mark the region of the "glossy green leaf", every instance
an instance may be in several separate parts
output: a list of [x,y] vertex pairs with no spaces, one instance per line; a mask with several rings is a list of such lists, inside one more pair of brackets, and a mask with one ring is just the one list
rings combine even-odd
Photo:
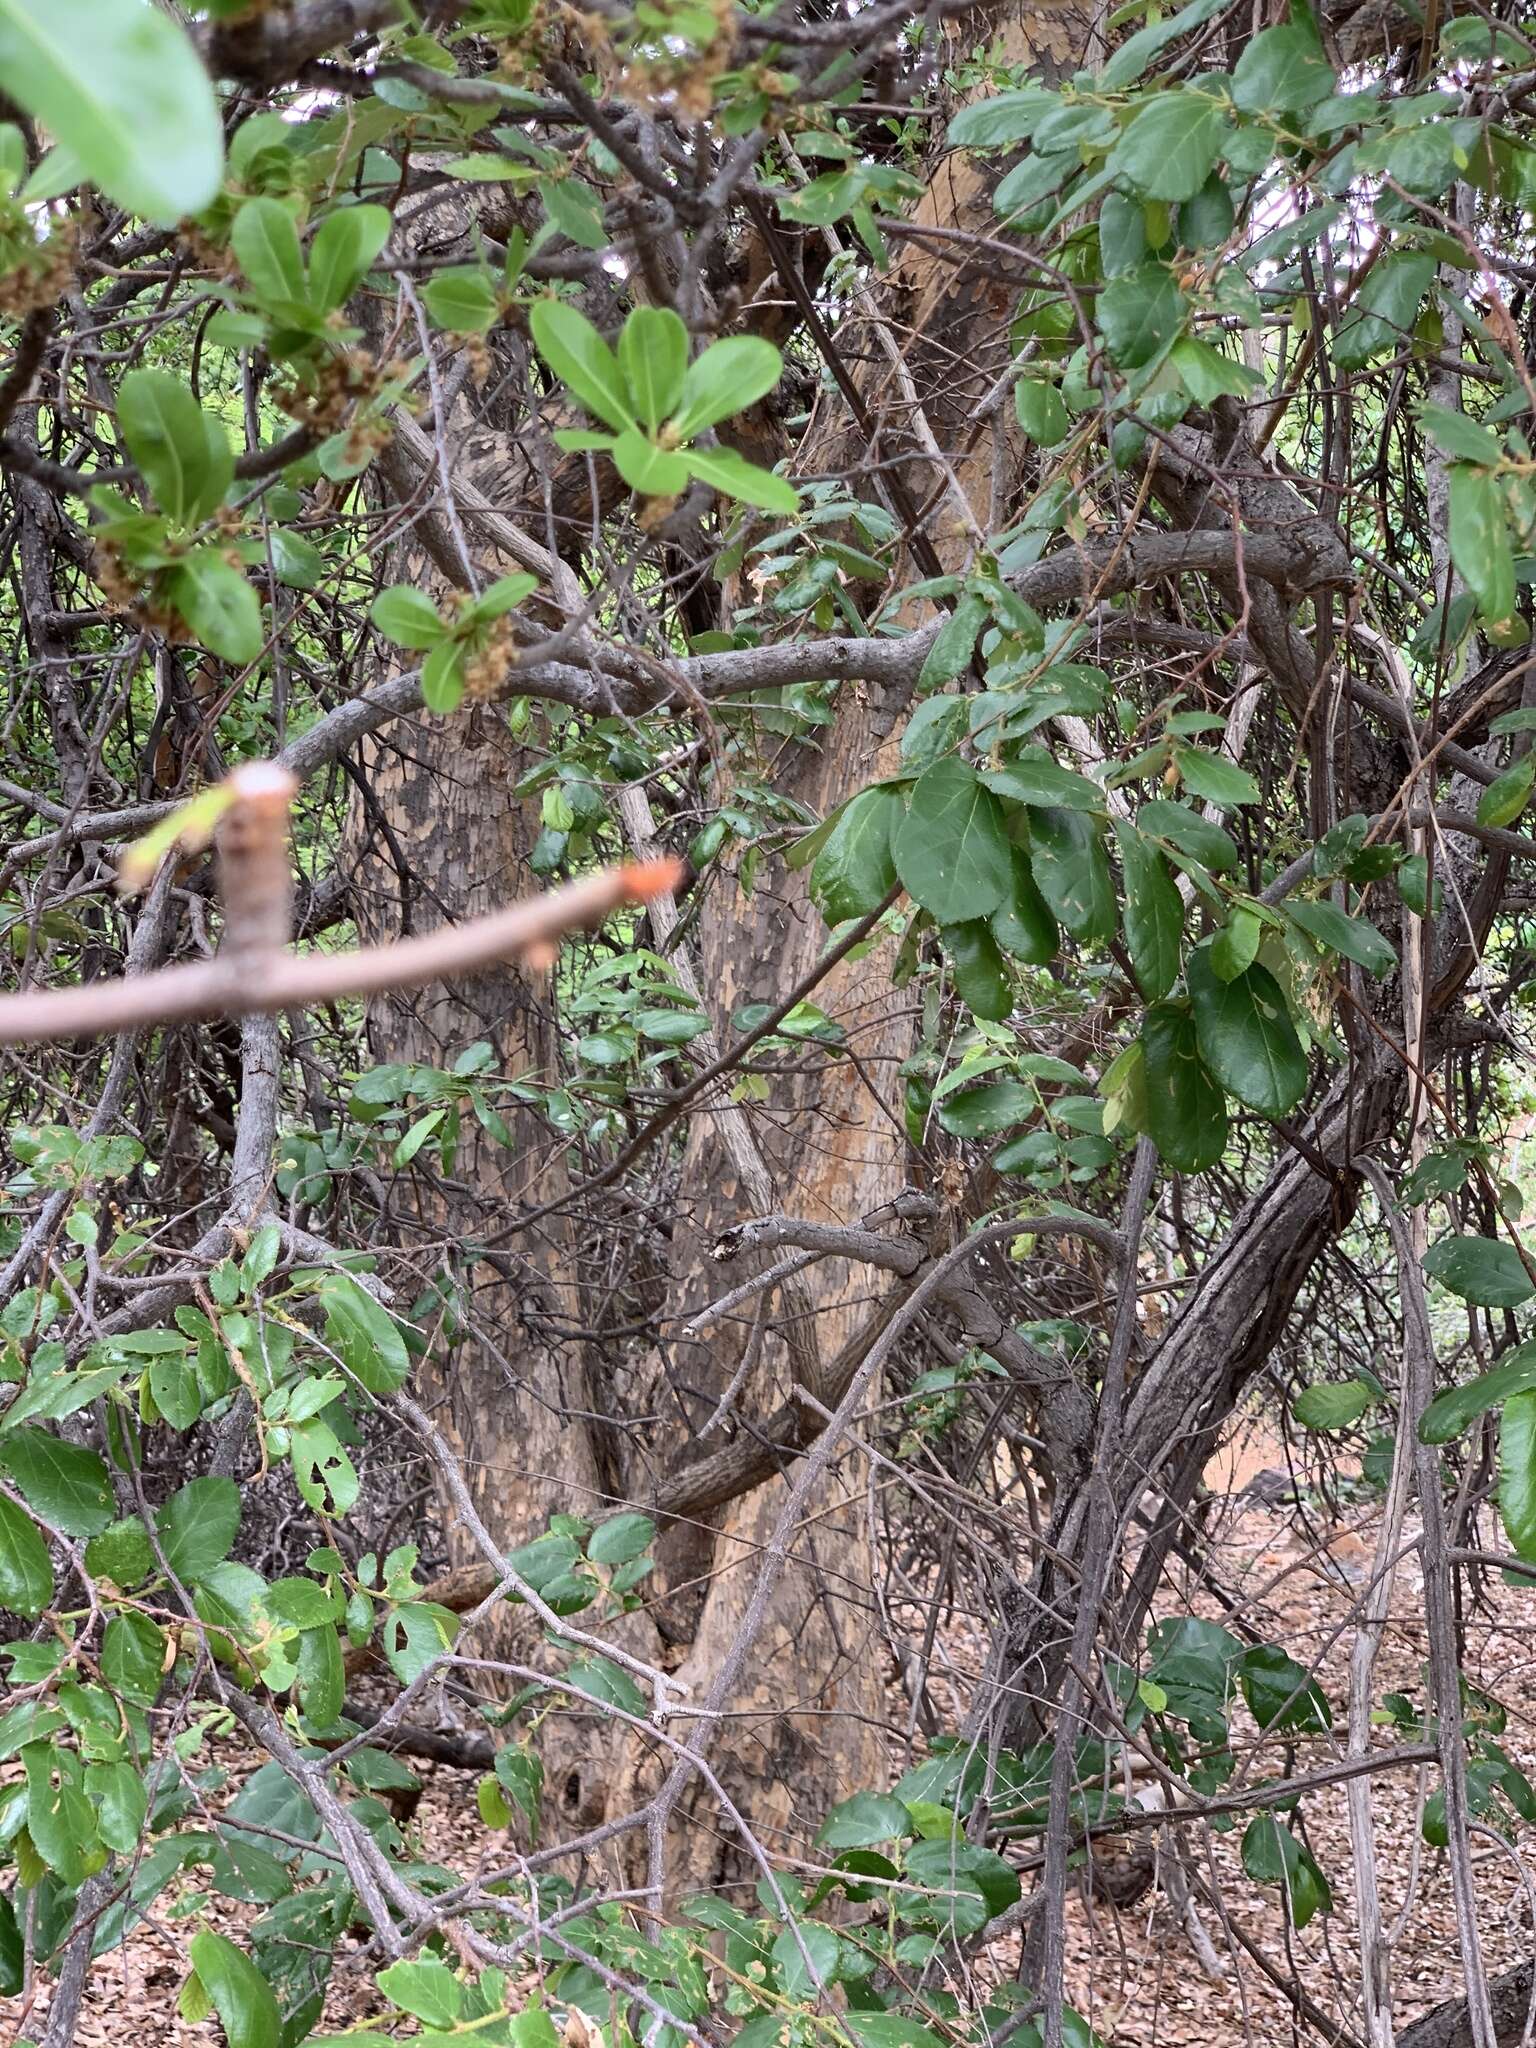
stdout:
[[865,1791],[857,1793],[833,1806],[819,1827],[815,1838],[818,1845],[834,1853],[856,1848],[864,1848],[912,1834],[914,1825],[907,1808],[900,1800],[886,1794]]
[[1510,826],[1524,810],[1529,800],[1536,775],[1536,748],[1521,756],[1483,791],[1478,803],[1476,817],[1479,824],[1500,828]]
[[1201,1059],[1194,1020],[1186,1006],[1162,1003],[1148,1010],[1141,1029],[1147,1127],[1162,1159],[1182,1172],[1199,1172],[1217,1162],[1226,1147],[1227,1119],[1223,1092]]
[[1070,417],[1056,385],[1041,379],[1023,378],[1015,387],[1015,410],[1020,426],[1029,439],[1041,447],[1053,448],[1065,439],[1070,430]]
[[1212,965],[1208,946],[1192,952],[1186,972],[1200,1053],[1210,1071],[1232,1097],[1270,1118],[1285,1115],[1305,1093],[1308,1076],[1308,1064],[1280,987],[1268,970],[1256,963],[1230,980],[1222,980]]
[[244,574],[226,561],[218,548],[206,547],[190,553],[170,575],[167,588],[172,602],[200,644],[231,665],[248,666],[260,657],[265,639],[260,601]]
[[155,1517],[162,1552],[171,1571],[184,1583],[194,1583],[229,1556],[240,1520],[240,1490],[227,1477],[205,1476],[190,1481],[171,1496]]
[[1175,761],[1181,781],[1192,794],[1223,809],[1258,803],[1261,796],[1259,785],[1250,773],[1228,757],[1199,747],[1181,744],[1175,750]]
[[897,874],[912,897],[942,924],[990,915],[1003,899],[1012,882],[1012,850],[1004,828],[1000,806],[967,764],[949,757],[930,766],[913,787],[906,815],[894,836],[893,853]]
[[873,912],[897,884],[892,840],[905,815],[901,792],[894,787],[878,785],[862,791],[838,813],[830,833],[810,868],[809,893],[830,927]]
[[1496,624],[1510,618],[1515,609],[1514,557],[1502,487],[1493,471],[1480,466],[1456,462],[1449,469],[1449,545],[1453,565],[1475,597],[1481,617]]
[[1358,1420],[1373,1404],[1377,1397],[1374,1389],[1362,1379],[1353,1379],[1343,1382],[1316,1382],[1302,1390],[1292,1403],[1292,1416],[1300,1426],[1309,1430],[1329,1432],[1346,1428]]
[[1060,930],[1035,882],[1029,856],[1021,847],[1011,847],[1010,877],[1003,900],[990,916],[993,935],[1004,950],[1030,965],[1046,965],[1056,956],[1060,946]]
[[1237,1667],[1239,1685],[1258,1726],[1263,1729],[1280,1728],[1311,1732],[1325,1732],[1332,1724],[1332,1712],[1325,1697],[1307,1670],[1276,1645],[1260,1644],[1247,1649]]
[[29,1516],[12,1502],[0,1496],[0,1606],[27,1619],[36,1619],[51,1602],[54,1590],[54,1579],[47,1545]]
[[1124,131],[1108,162],[1115,175],[1130,182],[1147,198],[1176,202],[1194,197],[1207,180],[1224,144],[1225,120],[1219,101],[1201,92],[1165,90],[1147,98]]
[[1132,826],[1117,820],[1115,829],[1124,878],[1123,921],[1126,943],[1137,984],[1147,1001],[1157,1002],[1169,994],[1179,974],[1185,907],[1161,853]]
[[410,1375],[411,1359],[398,1325],[385,1308],[350,1275],[334,1271],[326,1276],[318,1292],[325,1313],[327,1341],[368,1391],[382,1396],[396,1391]]
[[320,313],[343,307],[365,277],[386,244],[394,222],[388,207],[374,204],[361,204],[339,208],[325,217],[310,246],[308,269],[310,302]]
[[1030,861],[1035,883],[1053,915],[1074,937],[1085,943],[1107,944],[1115,934],[1118,918],[1118,900],[1103,835],[1097,821],[1080,811],[1055,808],[1041,808],[1030,811]]
[[614,463],[623,479],[634,490],[648,497],[670,498],[680,494],[686,487],[690,473],[689,463],[680,455],[666,450],[637,430],[626,430],[617,437],[611,452]]
[[447,629],[432,600],[425,592],[408,585],[397,585],[381,591],[374,600],[370,609],[370,618],[378,630],[397,645],[414,650],[430,649],[446,636]]
[[1007,966],[986,919],[980,918],[943,926],[940,935],[953,971],[955,987],[960,999],[974,1015],[992,1021],[1003,1021],[1012,1010],[1012,986]]
[[1482,1415],[1514,1395],[1536,1389],[1536,1346],[1525,1344],[1501,1364],[1460,1385],[1445,1389],[1427,1405],[1417,1427],[1422,1442],[1438,1445],[1452,1441]]
[[1397,966],[1397,955],[1393,946],[1376,928],[1360,918],[1346,914],[1328,901],[1287,901],[1284,907],[1291,920],[1324,946],[1364,967],[1375,976],[1383,976]]
[[1334,91],[1335,77],[1317,36],[1309,24],[1294,22],[1265,28],[1245,43],[1233,76],[1233,102],[1244,111],[1275,114],[1309,109]]
[[304,262],[293,215],[288,208],[272,198],[258,197],[247,200],[237,213],[231,231],[231,246],[258,300],[279,312],[307,302],[307,283]]
[[110,1476],[101,1458],[89,1448],[68,1441],[40,1427],[26,1425],[0,1439],[0,1467],[43,1521],[78,1539],[94,1536],[107,1527],[118,1511]]
[[1441,1241],[1424,1254],[1423,1270],[1454,1295],[1475,1305],[1497,1308],[1517,1307],[1536,1296],[1536,1284],[1512,1243],[1466,1234]]
[[1499,1442],[1499,1510],[1505,1531],[1517,1556],[1530,1563],[1536,1563],[1536,1391],[1520,1391],[1506,1398],[1501,1415]]
[[748,461],[733,449],[719,447],[708,449],[691,446],[686,450],[686,462],[690,473],[714,489],[731,498],[783,516],[792,516],[800,506],[799,493],[788,480]]
[[1237,866],[1239,858],[1237,847],[1224,828],[1185,805],[1164,799],[1155,799],[1143,804],[1136,815],[1137,828],[1163,841],[1215,872],[1223,872]]
[[1181,334],[1190,308],[1171,273],[1159,263],[1147,263],[1110,281],[1098,296],[1096,320],[1110,355],[1122,369],[1134,369],[1148,363]]
[[951,681],[969,666],[976,644],[990,616],[986,600],[974,591],[961,596],[954,609],[944,621],[929,648],[919,675],[918,686],[921,691],[936,689]]

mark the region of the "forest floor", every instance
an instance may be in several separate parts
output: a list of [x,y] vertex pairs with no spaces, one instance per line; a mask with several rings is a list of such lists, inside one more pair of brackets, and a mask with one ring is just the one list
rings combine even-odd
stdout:
[[[1194,1930],[1159,1887],[1125,1910],[1075,1890],[1068,1907],[1070,1993],[1111,2048],[1189,2048],[1214,2041],[1270,2048],[1320,2036],[1297,2026],[1293,2006],[1241,1939],[1354,2035],[1360,1980],[1345,1788],[1337,1785],[1307,1793],[1301,1822],[1313,1854],[1332,1884],[1335,1909],[1288,1936],[1275,1888],[1256,1885],[1242,1871],[1238,1852],[1246,1815],[1226,1834],[1202,1825],[1183,1829],[1200,1893]],[[1316,1769],[1341,1755],[1351,1615],[1371,1574],[1378,1505],[1325,1513],[1294,1501],[1270,1507],[1233,1493],[1212,1519],[1211,1574],[1250,1625],[1314,1671],[1336,1714],[1335,1733],[1261,1743],[1240,1702],[1233,1722],[1239,1786]],[[1418,1816],[1434,1776],[1412,1767],[1373,1774],[1374,1821],[1385,1922],[1397,1924],[1392,1966],[1398,2024],[1460,1991],[1448,1872],[1442,1855],[1418,1842]],[[176,2015],[186,1933],[168,1894],[123,1947],[95,1967],[77,2037],[81,2048],[191,2048],[220,2038],[212,2023],[188,2024]],[[1514,1760],[1536,1777],[1536,1586],[1525,1592],[1493,1573],[1485,1583],[1486,1599],[1466,1612],[1467,1668],[1509,1710],[1504,1745]],[[1531,1952],[1536,1887],[1516,1847],[1485,1830],[1474,1839],[1481,1933],[1491,1975]],[[487,1839],[475,1811],[475,1773],[417,1763],[425,1789],[415,1822],[426,1857],[463,1870],[473,1867]],[[1416,1551],[1400,1561],[1373,1691],[1423,1697],[1422,1583]],[[341,1961],[325,2016],[328,2029],[361,2025],[378,2009],[364,1972]],[[256,1911],[214,1898],[208,1916],[232,1934]],[[1209,1587],[1190,1582],[1185,1610],[1225,1618]],[[987,1978],[1014,1973],[1017,1939],[980,1962]],[[0,2000],[0,2048],[19,2032],[20,2002]],[[1263,1452],[1240,1457],[1228,1480],[1236,1488],[1252,1477]],[[968,1644],[957,1639],[950,1653],[957,1674],[969,1663]],[[29,2036],[40,2033],[45,1994],[29,2016]],[[1413,1739],[1385,1728],[1381,1745]],[[1179,1612],[1175,1587],[1164,1608]]]

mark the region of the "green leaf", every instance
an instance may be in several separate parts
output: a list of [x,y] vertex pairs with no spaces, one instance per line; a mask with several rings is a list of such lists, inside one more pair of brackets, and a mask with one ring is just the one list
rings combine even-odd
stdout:
[[976,592],[966,592],[940,627],[926,654],[918,679],[918,690],[924,692],[939,688],[964,671],[970,662],[976,643],[990,616],[987,601]]
[[212,86],[183,28],[159,7],[126,0],[0,0],[0,72],[9,99],[45,125],[111,201],[166,228],[208,207],[219,193],[223,172],[222,124]]
[[487,332],[497,315],[497,299],[493,282],[486,272],[474,265],[462,265],[439,271],[422,289],[421,295],[427,311],[436,325],[450,332],[474,334]]
[[957,993],[973,1015],[1000,1023],[1012,1010],[1012,990],[1008,970],[986,918],[979,918],[942,926],[940,937],[952,965]]
[[859,793],[837,814],[830,833],[812,865],[808,892],[830,927],[871,913],[895,887],[897,878],[892,849],[893,836],[905,813],[900,791],[891,786],[874,786]]
[[1107,163],[1116,176],[1132,183],[1148,198],[1174,202],[1190,199],[1203,187],[1223,147],[1226,119],[1218,102],[1200,92],[1169,90],[1148,97],[1122,134]]
[[27,1787],[26,1823],[33,1845],[45,1864],[68,1886],[77,1885],[105,1859],[97,1843],[95,1815],[83,1791],[84,1770],[75,1756],[44,1743],[30,1742],[21,1752]]
[[1499,1508],[1505,1531],[1516,1554],[1527,1562],[1536,1563],[1536,1391],[1522,1391],[1507,1397],[1501,1415],[1499,1447]]
[[225,561],[218,549],[209,546],[190,553],[168,577],[168,596],[200,644],[222,659],[241,668],[259,658],[265,640],[260,602],[245,575]]
[[1147,263],[1110,281],[1097,297],[1096,322],[1110,355],[1121,368],[1130,369],[1146,365],[1183,331],[1189,305],[1171,273],[1159,263]]
[[1376,1391],[1364,1380],[1352,1379],[1344,1382],[1316,1382],[1301,1391],[1292,1404],[1292,1413],[1296,1423],[1309,1430],[1329,1432],[1346,1428],[1358,1420],[1377,1399]]
[[114,1615],[105,1627],[100,1664],[104,1681],[116,1692],[142,1706],[152,1705],[159,1691],[165,1663],[166,1636],[148,1616],[129,1610]]
[[1098,82],[1101,90],[1106,92],[1119,91],[1137,81],[1163,49],[1223,11],[1225,0],[1192,0],[1192,4],[1149,23],[1120,44],[1101,71]]
[[1516,1249],[1509,1242],[1464,1234],[1444,1240],[1427,1251],[1422,1262],[1425,1272],[1453,1294],[1475,1305],[1497,1308],[1517,1307],[1536,1296],[1536,1285]]
[[667,498],[677,495],[685,488],[690,474],[688,462],[680,455],[665,450],[637,430],[628,430],[618,436],[611,451],[613,461],[623,479],[633,489],[647,496]]
[[1239,858],[1237,847],[1224,829],[1183,804],[1157,798],[1142,805],[1136,816],[1137,828],[1169,844],[1214,872],[1223,872],[1237,866]]
[[0,1606],[27,1619],[36,1619],[51,1602],[54,1590],[54,1579],[47,1545],[27,1514],[6,1498],[0,1497]]
[[1185,908],[1161,854],[1132,826],[1118,820],[1115,827],[1124,877],[1123,920],[1127,946],[1138,987],[1148,1002],[1156,1002],[1167,996],[1178,977]]
[[142,1772],[131,1763],[124,1761],[112,1763],[99,1762],[89,1765],[85,1774],[85,1792],[96,1812],[96,1827],[101,1840],[110,1848],[124,1855],[131,1854],[138,1845],[147,1814],[147,1790]]
[[1449,545],[1453,565],[1475,597],[1481,617],[1496,625],[1514,616],[1516,595],[1513,552],[1502,489],[1494,473],[1480,466],[1456,462],[1449,469]]
[[269,536],[273,568],[278,579],[288,587],[312,591],[319,585],[325,573],[326,559],[319,549],[306,539],[287,528],[272,528]]
[[1223,809],[1260,802],[1260,787],[1251,774],[1226,756],[1181,743],[1175,750],[1174,759],[1181,781],[1194,795]]
[[784,1992],[793,1999],[811,1996],[831,1981],[836,1971],[840,1953],[840,1943],[832,1928],[816,1922],[802,1921],[784,1928],[775,1941],[770,1952],[779,1973]]
[[382,205],[361,204],[338,209],[325,219],[312,241],[309,257],[309,302],[322,314],[343,306],[366,276],[389,237],[394,220],[390,209]]
[[637,425],[630,412],[627,387],[614,354],[592,323],[570,303],[540,298],[529,311],[529,325],[536,347],[548,367],[585,409],[617,431],[634,430]]
[[1074,770],[1061,766],[1043,746],[1023,747],[999,769],[984,771],[981,779],[994,793],[1034,807],[1055,807],[1102,812],[1106,803],[1102,788]]
[[1397,964],[1396,951],[1388,940],[1373,926],[1361,919],[1342,912],[1329,902],[1297,900],[1283,906],[1289,918],[1305,932],[1333,951],[1359,964],[1378,977],[1389,973]]
[[746,411],[778,383],[783,364],[777,347],[759,336],[734,336],[712,343],[686,370],[680,404],[671,422],[672,433],[680,440],[689,440],[723,420]]
[[1536,1346],[1523,1345],[1505,1362],[1463,1384],[1443,1390],[1427,1405],[1417,1427],[1421,1442],[1438,1445],[1452,1441],[1484,1413],[1516,1394],[1536,1390]]
[[882,1842],[906,1837],[913,1832],[913,1822],[905,1805],[898,1798],[864,1790],[836,1804],[825,1817],[815,1837],[818,1845],[834,1853],[850,1849],[871,1847]]
[[947,139],[952,147],[976,148],[1013,143],[1029,138],[1042,115],[1061,104],[1056,94],[1042,88],[1033,87],[999,94],[962,109],[950,122]]
[[688,362],[688,331],[682,319],[669,308],[643,306],[634,309],[627,317],[618,342],[618,361],[635,415],[644,427],[654,433],[674,413],[680,401]]
[[1036,1113],[1039,1102],[1034,1091],[1017,1081],[1007,1080],[982,1086],[948,1098],[939,1110],[939,1124],[949,1135],[966,1138],[994,1134],[1013,1127]]
[[207,1476],[193,1479],[173,1494],[156,1515],[156,1526],[167,1564],[181,1582],[194,1583],[226,1559],[233,1545],[240,1521],[240,1497],[238,1488],[227,1477]]
[[606,1566],[628,1564],[645,1553],[656,1533],[654,1521],[646,1514],[627,1512],[611,1517],[598,1525],[588,1542],[586,1554],[591,1561]]
[[117,1509],[110,1476],[101,1458],[90,1449],[66,1441],[39,1427],[23,1426],[0,1441],[0,1464],[37,1515],[44,1521],[77,1538],[94,1537],[113,1520]]
[[1117,924],[1118,900],[1102,833],[1097,821],[1080,811],[1040,807],[1029,812],[1031,868],[1036,885],[1054,917],[1080,942],[1106,944],[1114,937]]
[[1015,387],[1015,410],[1020,426],[1028,438],[1041,447],[1053,448],[1065,439],[1070,430],[1070,419],[1064,402],[1056,385],[1041,379],[1024,378]]
[[1496,436],[1470,419],[1461,411],[1422,399],[1417,409],[1421,425],[1442,451],[1457,459],[1491,467],[1501,460],[1503,450]]
[[1435,278],[1435,258],[1405,249],[1387,256],[1367,277],[1332,341],[1334,365],[1346,371],[1362,370],[1375,354],[1398,349],[1414,326],[1420,302]]
[[306,304],[308,295],[304,262],[292,213],[274,198],[258,197],[247,200],[236,215],[231,230],[231,246],[256,296],[263,304],[280,315],[294,307]]
[[1240,1687],[1258,1726],[1266,1730],[1274,1727],[1322,1733],[1333,1724],[1328,1702],[1306,1669],[1275,1645],[1259,1644],[1247,1650],[1236,1668]]
[[1281,113],[1307,110],[1332,94],[1336,79],[1311,24],[1293,23],[1264,29],[1246,43],[1233,76],[1233,100],[1240,110],[1261,113]]
[[210,1929],[202,1928],[190,1938],[189,1951],[191,1962],[223,2025],[228,2048],[278,2048],[283,2026],[275,1994],[255,1966],[231,1941]]
[[1251,1822],[1243,1838],[1241,1854],[1244,1871],[1257,1882],[1283,1885],[1292,1922],[1301,1931],[1319,1911],[1330,1911],[1332,1904],[1331,1888],[1314,1859],[1294,1835],[1270,1814],[1260,1814]]
[[1060,931],[1034,880],[1029,855],[1016,845],[1011,850],[1011,867],[1007,893],[991,917],[992,934],[1006,951],[1029,965],[1046,965],[1056,956],[1060,945]]
[[1200,1053],[1208,1069],[1233,1097],[1266,1117],[1285,1115],[1305,1093],[1308,1076],[1307,1061],[1278,983],[1264,967],[1254,964],[1227,982],[1214,971],[1208,946],[1200,946],[1189,957],[1187,979]]
[[572,1663],[566,1674],[569,1683],[582,1693],[601,1703],[614,1706],[636,1718],[644,1719],[648,1712],[647,1700],[632,1677],[619,1666],[600,1656],[583,1656]]
[[907,813],[895,835],[893,850],[897,874],[913,898],[941,924],[989,915],[1003,899],[1012,882],[1011,848],[1004,827],[1000,806],[967,764],[949,757],[930,766],[913,787]]
[[1519,758],[1485,789],[1478,803],[1476,817],[1479,824],[1496,827],[1508,827],[1519,817],[1529,800],[1536,775],[1536,748]]
[[1148,1129],[1161,1157],[1181,1172],[1200,1172],[1217,1162],[1226,1147],[1227,1119],[1223,1092],[1201,1060],[1195,1022],[1186,1006],[1162,1003],[1147,1011],[1141,1034],[1144,1062],[1145,1101]]
[[175,526],[192,527],[206,519],[221,502],[233,476],[233,455],[221,421],[203,410],[184,381],[164,371],[140,369],[124,375],[118,391],[118,423],[130,456],[143,475],[160,507]]
[[295,1661],[294,1694],[308,1727],[317,1733],[332,1729],[340,1717],[345,1701],[345,1671],[339,1637],[335,1625],[327,1625],[301,1633]]
[[464,1985],[441,1961],[428,1960],[397,1962],[378,1972],[376,1984],[394,2004],[431,2027],[446,2031],[455,2025],[463,2009]]
[[430,711],[445,716],[455,710],[462,697],[465,685],[464,665],[465,647],[461,641],[443,639],[428,653],[421,672],[423,702]]
[[319,1289],[319,1298],[325,1311],[327,1340],[370,1393],[385,1395],[396,1391],[410,1375],[411,1359],[400,1329],[385,1308],[350,1275],[337,1272],[327,1274]]
[[722,447],[709,449],[688,447],[685,459],[690,472],[712,488],[731,498],[783,516],[792,516],[800,509],[799,493],[788,480],[749,462],[735,450]]
[[946,694],[930,697],[920,702],[909,719],[901,737],[900,751],[903,768],[917,775],[937,760],[956,751],[967,733],[970,700],[963,695]]
[[[1432,892],[1430,888],[1429,863],[1425,856],[1413,855],[1403,860],[1396,873],[1396,882],[1400,896],[1409,909],[1422,918],[1439,912],[1443,907],[1443,892],[1438,876],[1434,880]],[[1433,905],[1429,902],[1432,893]]]

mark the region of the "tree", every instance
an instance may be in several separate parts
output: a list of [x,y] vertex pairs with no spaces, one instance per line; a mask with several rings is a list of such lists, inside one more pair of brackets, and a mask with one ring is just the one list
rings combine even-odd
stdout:
[[[519,0],[164,10],[143,0],[0,0],[0,426],[10,679],[2,882],[15,990],[0,997],[13,1173],[0,1219],[0,1603],[10,1620],[0,1984],[44,2048],[72,2041],[95,1955],[132,1936],[168,1886],[240,1902],[240,1927],[191,1937],[181,2006],[242,2048],[301,2043],[323,2025],[331,1951],[356,1926],[387,2012],[539,2048],[588,2019],[656,2043],[1087,2041],[1066,1980],[1072,1870],[1113,1832],[1151,1835],[1125,1795],[1134,1770],[1159,1783],[1162,1883],[1208,1948],[1185,1842],[1237,1816],[1243,1867],[1291,1938],[1353,1890],[1360,1975],[1332,2012],[1297,1965],[1260,1961],[1308,2028],[1369,2042],[1519,2039],[1530,1967],[1488,1981],[1471,1839],[1536,1817],[1514,1737],[1466,1646],[1462,1603],[1490,1564],[1536,1567],[1534,1391],[1518,1314],[1536,1294],[1514,1161],[1530,792],[1532,44],[1516,10],[1123,9],[1102,24],[1033,7],[942,15],[650,4],[555,19]],[[1377,1544],[1341,1688],[1232,1602],[1200,1532],[1209,1460],[1261,1388],[1329,1495],[1358,1451]],[[1393,1981],[1375,1781],[1431,1764],[1423,1837],[1448,1857],[1463,1976],[1405,2032]],[[444,1874],[409,1833],[413,1753],[479,1772],[480,1861]],[[1405,1542],[1422,1558],[1423,1695],[1380,1679]],[[1350,1865],[1324,1871],[1296,1804],[1348,1780]],[[976,1993],[1023,1927],[1020,1982]],[[984,1618],[979,1670],[951,1653],[964,1614]],[[241,1757],[230,1794],[203,1745],[228,1736]]]

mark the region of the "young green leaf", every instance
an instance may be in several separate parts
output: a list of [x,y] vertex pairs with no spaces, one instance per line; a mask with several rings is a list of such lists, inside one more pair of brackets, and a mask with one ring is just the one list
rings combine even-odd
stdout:
[[1456,462],[1449,469],[1449,545],[1453,565],[1474,595],[1482,618],[1495,625],[1509,619],[1515,612],[1514,558],[1502,489],[1494,472],[1481,466]]
[[421,650],[431,648],[446,636],[447,629],[431,599],[424,592],[409,585],[398,585],[379,592],[370,609],[370,618],[377,629],[397,645],[410,649]]
[[183,380],[162,370],[138,369],[124,375],[118,393],[118,421],[128,452],[147,482],[156,501],[173,525],[191,528],[207,518],[221,502],[233,476],[233,454],[221,421],[203,410]]
[[747,410],[777,384],[783,365],[778,349],[764,338],[738,335],[713,343],[687,368],[680,404],[670,426],[678,440],[691,440],[706,429]]
[[394,219],[388,207],[367,203],[340,208],[324,219],[311,244],[308,269],[310,303],[321,313],[342,307],[368,273],[389,237]]
[[688,359],[688,331],[680,317],[671,308],[635,307],[626,320],[618,342],[618,361],[636,418],[653,434],[672,416],[681,400]]
[[130,0],[0,0],[0,72],[9,99],[42,123],[111,201],[167,229],[207,208],[219,193],[224,161],[222,124],[211,84],[182,25],[158,7]]
[[690,445],[684,455],[689,472],[724,495],[782,516],[792,516],[800,509],[799,493],[788,480],[749,462],[735,450],[722,447],[706,449]]
[[628,390],[616,357],[591,322],[571,304],[551,299],[540,299],[529,309],[529,325],[536,347],[548,367],[586,410],[620,433],[637,428],[629,406]]
[[167,595],[201,646],[235,666],[246,667],[260,657],[265,638],[260,602],[244,574],[226,562],[218,549],[210,546],[191,552],[167,578]]
[[307,285],[303,258],[292,213],[275,199],[260,197],[247,200],[237,213],[231,231],[231,245],[258,301],[277,313],[307,302]]

